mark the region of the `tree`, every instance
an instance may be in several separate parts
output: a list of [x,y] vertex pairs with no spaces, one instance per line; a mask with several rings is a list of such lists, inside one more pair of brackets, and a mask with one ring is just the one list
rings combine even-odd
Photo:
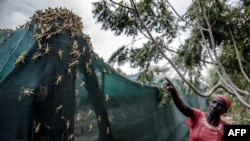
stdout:
[[[248,108],[250,108],[249,99],[250,93],[247,87],[250,82],[249,76],[250,72],[248,65],[250,56],[248,44],[250,43],[248,36],[250,27],[249,26],[250,18],[248,13],[250,9],[248,1],[241,0],[234,4],[231,4],[231,1],[223,0],[208,1],[204,0],[193,0],[187,11],[183,16],[179,15],[168,0],[141,0],[136,2],[133,0],[116,2],[112,0],[101,0],[92,4],[94,5],[93,13],[98,22],[102,22],[102,29],[114,31],[115,35],[119,35],[124,34],[133,37],[135,41],[141,34],[148,41],[140,47],[136,47],[132,45],[128,46],[122,46],[113,54],[109,60],[111,64],[115,62],[121,65],[128,61],[130,62],[132,67],[139,67],[144,75],[152,71],[151,65],[165,59],[171,66],[182,80],[197,94],[204,97],[209,96],[218,89],[221,88],[228,93],[237,97],[238,100]],[[195,86],[200,80],[201,73],[208,65],[215,70],[217,81],[211,85],[209,90],[204,94],[199,91]],[[174,39],[178,38],[178,32],[190,30],[190,36],[174,50],[169,45]],[[173,57],[168,53],[175,53]]]

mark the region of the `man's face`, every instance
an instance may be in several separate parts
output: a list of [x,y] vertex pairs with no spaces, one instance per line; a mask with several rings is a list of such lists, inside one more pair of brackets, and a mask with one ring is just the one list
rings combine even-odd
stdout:
[[225,99],[223,99],[219,97],[214,97],[210,103],[209,108],[209,113],[217,115],[220,115],[226,112],[226,104],[224,100]]

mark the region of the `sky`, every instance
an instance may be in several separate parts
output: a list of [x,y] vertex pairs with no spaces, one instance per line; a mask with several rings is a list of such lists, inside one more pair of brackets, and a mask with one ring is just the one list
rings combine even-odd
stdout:
[[[33,15],[35,11],[48,8],[49,7],[65,7],[70,10],[71,10],[76,14],[82,18],[82,22],[84,27],[83,32],[90,35],[94,50],[101,57],[106,61],[118,47],[131,43],[131,38],[124,36],[116,36],[110,31],[105,31],[101,29],[101,24],[96,22],[91,11],[92,11],[93,7],[92,8],[92,3],[98,0],[14,0],[16,1],[10,0],[0,0],[0,28],[9,28],[14,29],[20,25],[22,25],[28,21],[29,21],[29,17]],[[169,0],[179,13],[181,14],[185,11],[187,7],[191,2],[191,0]],[[123,67],[119,68],[128,74],[136,73],[138,71],[130,68],[128,64]]]

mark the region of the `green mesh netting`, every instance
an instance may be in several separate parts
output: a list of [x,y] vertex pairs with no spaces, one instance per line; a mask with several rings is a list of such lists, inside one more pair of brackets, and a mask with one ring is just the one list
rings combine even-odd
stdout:
[[[188,130],[185,123],[185,118],[176,108],[172,103],[159,108],[158,93],[157,87],[142,85],[125,77],[116,72],[109,66],[102,61],[93,51],[89,37],[81,32],[82,25],[78,16],[66,9],[56,8],[43,11],[38,11],[31,17],[32,21],[28,22],[22,27],[14,31],[5,29],[0,31],[0,123],[0,141],[67,141],[71,140],[80,141],[183,141],[188,139]],[[207,104],[205,99],[192,95],[186,95],[181,96],[188,105],[204,109]],[[186,92],[183,88],[182,92]]]

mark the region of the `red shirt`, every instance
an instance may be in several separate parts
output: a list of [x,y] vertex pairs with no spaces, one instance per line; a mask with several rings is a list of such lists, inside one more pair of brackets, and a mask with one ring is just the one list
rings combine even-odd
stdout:
[[228,124],[227,123],[221,120],[219,126],[215,127],[211,125],[208,124],[206,118],[206,113],[203,112],[198,109],[193,109],[194,111],[194,115],[192,118],[188,118],[187,120],[187,124],[190,129],[189,141],[221,141],[223,137],[224,129],[224,125]]

